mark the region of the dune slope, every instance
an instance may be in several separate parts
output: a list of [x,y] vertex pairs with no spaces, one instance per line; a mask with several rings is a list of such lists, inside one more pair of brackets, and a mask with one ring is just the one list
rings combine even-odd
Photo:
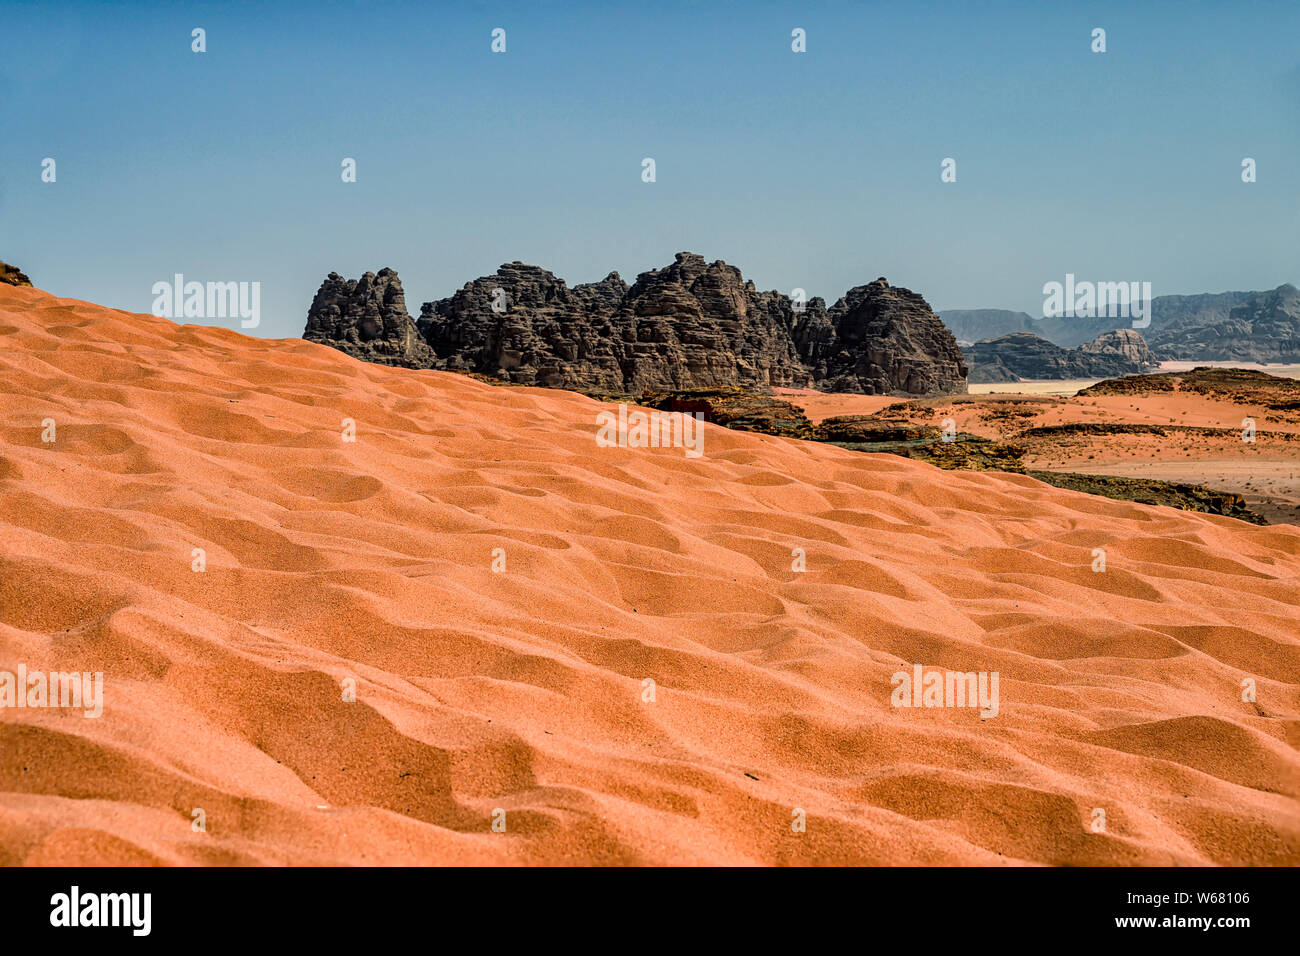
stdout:
[[[59,708],[0,708],[0,864],[797,863],[950,864],[1298,864],[1300,850],[1300,532],[1078,495],[1015,476],[942,471],[903,459],[704,426],[704,455],[595,446],[597,402],[566,392],[493,387],[457,375],[380,368],[298,340],[265,341],[0,285],[0,669],[103,671],[103,716]],[[914,667],[999,673],[999,709],[891,707],[891,675]]]

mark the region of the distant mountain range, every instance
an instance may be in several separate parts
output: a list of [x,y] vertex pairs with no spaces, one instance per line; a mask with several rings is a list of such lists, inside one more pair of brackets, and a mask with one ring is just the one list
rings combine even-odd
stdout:
[[968,382],[972,384],[1002,383],[1028,380],[1095,379],[1114,378],[1145,373],[1158,364],[1141,335],[1134,329],[1118,329],[1103,333],[1094,340],[1074,348],[1063,348],[1031,332],[1015,332],[995,338],[982,340],[964,349],[969,370]]
[[[1284,284],[1272,290],[1190,295],[1169,295],[1152,298],[1150,326],[1139,331],[1159,361],[1235,361],[1265,363],[1300,363],[1300,293],[1294,285]],[[963,346],[1020,332],[1030,332],[1065,349],[1091,342],[1107,331],[1133,327],[1128,318],[1035,318],[1027,313],[992,309],[941,311],[940,317]]]

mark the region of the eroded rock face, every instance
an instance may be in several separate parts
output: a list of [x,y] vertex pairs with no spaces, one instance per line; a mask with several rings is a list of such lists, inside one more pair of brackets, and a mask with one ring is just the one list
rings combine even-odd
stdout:
[[[789,304],[777,293],[757,293],[736,268],[683,252],[670,267],[641,274],[631,288],[614,272],[600,282],[570,288],[546,270],[516,262],[501,266],[495,275],[473,281],[449,299],[424,304],[419,326],[439,356],[453,366],[526,384],[633,392],[649,389],[711,388],[742,385],[805,385],[810,379],[788,337]],[[493,311],[494,298],[505,311]]]
[[801,354],[810,366],[819,390],[873,394],[950,394],[966,392],[967,365],[955,338],[920,295],[904,288],[891,287],[883,277],[853,289],[823,313],[814,299],[793,333]]
[[[495,274],[471,281],[449,298],[423,304],[413,339],[395,275],[388,270],[350,284],[334,273],[325,281],[308,317],[308,338],[374,361],[474,372],[521,384],[634,394],[654,390],[813,386],[827,390],[882,393],[941,394],[965,391],[965,364],[955,340],[920,296],[881,280],[852,290],[829,311],[818,297],[797,313],[788,297],[778,292],[760,292],[733,266],[680,252],[672,265],[641,274],[630,288],[615,272],[599,282],[570,287],[547,270],[518,262],[502,265]],[[396,283],[396,302],[389,299]]]
[[1141,370],[1157,365],[1157,361],[1141,334],[1132,329],[1119,329],[1101,335],[1091,342],[1080,345],[1079,350],[1082,354],[1113,357]]
[[1174,360],[1213,361],[1238,361],[1258,363],[1292,363],[1300,361],[1300,293],[1295,286],[1287,284],[1269,291],[1241,294],[1241,300],[1230,308],[1226,318],[1198,324],[1181,323],[1162,328],[1152,336],[1152,346],[1161,357]]
[[978,342],[967,350],[970,366],[969,381],[977,383],[993,383],[1039,380],[1099,378],[1139,374],[1156,365],[1156,359],[1140,334],[1130,328],[1105,332],[1092,341],[1073,349],[1062,348],[1030,332],[1021,332]]
[[802,409],[791,403],[771,395],[745,388],[723,388],[719,389],[692,389],[669,392],[644,392],[638,404],[667,411],[703,415],[705,421],[742,431],[750,431],[790,438],[813,438],[813,426]]
[[565,282],[541,267],[515,262],[501,266],[495,275],[476,279],[447,299],[423,304],[418,327],[447,368],[471,371],[529,385],[622,391],[625,378],[626,336],[615,324],[615,315],[628,287],[615,272],[600,282],[568,288]]
[[321,285],[309,310],[304,339],[335,347],[359,359],[383,364],[419,368],[433,367],[437,360],[407,312],[401,283],[395,271],[386,268],[377,273],[366,273],[358,280],[347,280],[337,273],[331,273]]
[[632,362],[627,384],[631,392],[647,387],[712,388],[723,386],[805,386],[811,379],[794,347],[789,331],[792,315],[790,299],[776,292],[761,293],[734,267],[718,260],[708,265],[701,256],[680,252],[671,266],[640,275],[621,304],[620,317],[633,329]]
[[32,286],[31,280],[20,270],[16,267],[0,261],[0,284],[5,284],[28,287]]

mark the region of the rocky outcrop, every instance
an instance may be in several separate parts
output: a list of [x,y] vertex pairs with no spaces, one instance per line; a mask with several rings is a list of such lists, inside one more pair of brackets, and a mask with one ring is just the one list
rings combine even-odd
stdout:
[[1158,364],[1155,357],[1141,334],[1131,329],[1120,329],[1104,333],[1091,342],[1082,344],[1078,350],[1081,354],[1116,360],[1138,368],[1143,372],[1147,368]]
[[853,289],[830,309],[817,297],[800,310],[781,292],[761,292],[732,265],[681,252],[670,266],[641,274],[630,287],[615,272],[598,282],[571,287],[547,270],[515,261],[501,266],[494,275],[473,280],[447,299],[424,303],[417,323],[409,323],[396,276],[389,269],[351,284],[334,273],[324,282],[309,313],[306,337],[372,361],[475,373],[514,383],[628,395],[657,390],[805,387],[876,394],[945,394],[965,391],[965,364],[956,342],[921,296],[881,280]]
[[568,288],[565,282],[539,267],[513,262],[501,266],[495,275],[473,280],[447,299],[423,304],[417,327],[438,358],[448,369],[475,372],[522,384],[573,388],[584,385],[592,389],[620,391],[624,388],[625,335],[614,327],[615,314],[628,286],[613,272],[599,283]]
[[1036,479],[1060,488],[1149,505],[1166,506],[1194,512],[1226,516],[1261,525],[1267,523],[1263,517],[1248,508],[1244,498],[1236,493],[1212,489],[1194,484],[1112,476],[1029,470],[1027,474]]
[[1255,370],[1211,367],[1198,367],[1186,372],[1166,372],[1102,381],[1079,392],[1079,396],[1113,395],[1136,395],[1167,392],[1190,392],[1224,400],[1239,406],[1260,406],[1279,411],[1300,410],[1300,381]]
[[1108,331],[1075,349],[1064,349],[1030,332],[1020,332],[976,343],[965,351],[970,364],[969,380],[973,383],[996,383],[1038,380],[1095,378],[1141,374],[1158,363],[1141,335],[1131,328]]
[[32,286],[31,280],[20,270],[16,267],[12,266],[0,261],[0,284],[5,284],[28,287]]
[[791,438],[811,438],[814,427],[803,411],[795,405],[771,395],[748,389],[726,389],[694,389],[664,393],[646,392],[638,400],[638,404],[666,411],[703,415],[703,420],[739,431],[749,431]]
[[569,288],[549,271],[517,262],[501,266],[495,275],[473,281],[448,299],[424,304],[418,326],[446,367],[469,370],[525,384],[631,392],[659,389],[808,385],[809,379],[788,336],[789,302],[777,293],[758,293],[736,268],[719,261],[707,265],[701,256],[681,252],[672,266],[642,274],[630,289],[615,272],[597,283]]
[[666,375],[674,388],[733,386],[804,386],[811,382],[789,335],[793,313],[790,300],[779,292],[759,292],[736,268],[718,260],[708,265],[701,256],[680,252],[669,267],[641,274],[625,298],[620,315],[635,331],[632,365],[628,379],[629,391],[655,386]]
[[359,280],[347,280],[337,273],[331,273],[321,285],[309,310],[303,339],[335,347],[359,359],[381,364],[419,368],[434,367],[436,358],[407,312],[401,283],[395,271],[386,268],[377,273],[366,272]]
[[967,365],[954,337],[920,295],[904,288],[891,287],[884,277],[853,289],[826,311],[818,298],[811,301],[792,331],[800,355],[809,366],[817,387],[827,391],[872,394],[949,394],[966,392]]

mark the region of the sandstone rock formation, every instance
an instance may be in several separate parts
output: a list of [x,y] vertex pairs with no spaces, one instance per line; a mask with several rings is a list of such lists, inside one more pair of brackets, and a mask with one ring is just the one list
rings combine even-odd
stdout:
[[1097,356],[1111,356],[1135,366],[1151,366],[1157,364],[1155,357],[1141,334],[1132,329],[1118,329],[1101,335],[1091,342],[1079,346],[1079,353]]
[[[563,281],[544,269],[519,263],[504,264],[494,276],[477,279],[448,299],[423,305],[419,326],[428,341],[450,368],[462,368],[526,384],[632,392],[650,388],[712,388],[742,385],[805,385],[810,381],[788,336],[789,302],[777,293],[760,293],[733,267],[681,252],[672,266],[642,274],[630,289],[615,272],[598,283],[567,288]],[[496,293],[498,312],[493,310],[494,289]]]
[[1215,315],[1211,321],[1186,322],[1164,325],[1151,337],[1152,347],[1162,358],[1173,360],[1208,361],[1239,361],[1265,364],[1300,362],[1300,293],[1294,285],[1286,284],[1272,290],[1244,294],[1239,302],[1228,309],[1226,317]]
[[538,267],[515,262],[501,266],[495,275],[473,280],[449,298],[423,304],[418,324],[421,333],[446,368],[482,373],[522,384],[621,391],[624,385],[624,364],[627,349],[623,334],[615,330],[614,318],[628,286],[615,272],[598,283],[568,288],[563,280]]
[[814,437],[812,423],[801,409],[792,403],[751,389],[725,388],[721,389],[692,389],[663,393],[646,391],[638,400],[638,404],[667,411],[703,415],[703,420],[736,430],[757,432],[784,437],[806,439]]
[[447,299],[425,303],[416,324],[407,316],[396,274],[387,269],[351,284],[333,273],[321,287],[309,313],[305,337],[370,361],[473,372],[514,383],[628,394],[652,390],[752,388],[813,386],[830,391],[920,394],[964,393],[966,368],[957,343],[918,293],[890,287],[884,279],[853,289],[830,309],[816,297],[800,313],[781,292],[761,292],[732,265],[683,252],[669,266],[641,274],[630,287],[615,272],[598,282],[571,287],[547,270],[518,262],[502,265],[495,274],[473,280]]
[[381,364],[419,368],[435,367],[436,358],[407,312],[401,283],[395,271],[386,268],[377,273],[366,272],[359,280],[347,280],[337,273],[330,273],[316,294],[309,312],[303,339],[333,346],[357,358]]
[[[629,391],[667,383],[675,387],[714,387],[726,385],[801,386],[810,382],[790,335],[790,324],[793,314],[790,299],[778,292],[759,293],[752,282],[744,280],[740,270],[718,260],[709,265],[698,255],[680,252],[671,266],[641,274],[626,295],[620,314],[635,330],[634,358],[637,371],[629,377]],[[656,381],[669,374],[669,383]]]
[[1300,411],[1300,381],[1255,370],[1232,368],[1198,367],[1186,372],[1166,372],[1102,381],[1079,392],[1079,396],[1110,395],[1139,395],[1174,391],[1204,395],[1240,406],[1259,406],[1278,411]]
[[792,331],[797,348],[810,367],[817,387],[826,391],[872,394],[949,394],[966,392],[967,368],[965,359],[953,336],[920,295],[904,288],[892,288],[883,277],[867,285],[855,287],[823,313],[820,299],[812,300]]
[[971,368],[969,381],[975,383],[992,383],[1038,380],[1096,378],[1141,374],[1158,363],[1140,334],[1130,328],[1108,331],[1075,349],[1064,349],[1030,332],[1018,332],[998,338],[977,342],[965,351]]
[[29,287],[33,284],[28,277],[16,267],[12,266],[0,261],[0,283],[18,286],[25,286]]

